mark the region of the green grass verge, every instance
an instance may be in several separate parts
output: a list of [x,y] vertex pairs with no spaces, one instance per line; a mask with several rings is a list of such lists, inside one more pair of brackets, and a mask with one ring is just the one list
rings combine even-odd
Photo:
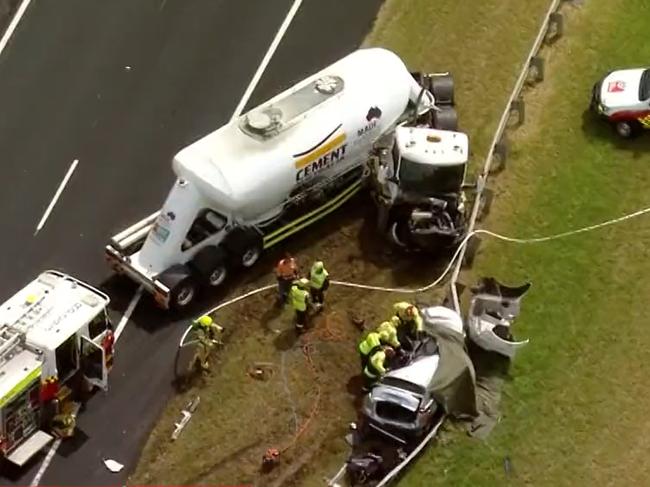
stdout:
[[[404,486],[458,485],[533,485],[537,486],[586,485],[647,485],[649,468],[644,460],[648,451],[650,426],[645,398],[650,380],[645,369],[650,357],[650,337],[645,304],[650,288],[647,260],[650,219],[643,217],[625,224],[555,242],[525,246],[487,241],[473,271],[514,283],[530,279],[533,283],[515,333],[532,341],[513,363],[513,382],[507,386],[503,420],[485,444],[456,434],[444,437],[445,446],[431,449],[403,481]],[[608,127],[584,115],[593,82],[609,70],[629,66],[642,66],[650,61],[650,45],[647,34],[650,6],[645,0],[591,0],[578,11],[569,8],[567,37],[551,50],[546,82],[527,96],[530,108],[526,128],[513,135],[514,147],[508,171],[494,181],[501,191],[485,227],[509,235],[524,237],[551,234],[605,220],[650,205],[650,135],[631,142],[620,142]],[[512,473],[505,474],[504,458],[511,459]]]
[[381,10],[373,30],[364,43],[365,46],[382,46],[397,52],[411,69],[432,72],[450,71],[455,79],[460,126],[471,138],[471,152],[480,160],[485,156],[504,106],[540,24],[540,20],[550,5],[550,0],[485,0],[477,1],[429,0],[387,0]]

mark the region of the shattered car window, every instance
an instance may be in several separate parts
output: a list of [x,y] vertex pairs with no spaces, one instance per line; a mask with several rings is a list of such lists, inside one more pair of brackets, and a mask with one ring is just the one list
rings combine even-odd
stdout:
[[398,404],[384,401],[377,402],[376,411],[378,416],[384,419],[404,423],[411,423],[416,421],[417,417],[417,411],[412,411]]

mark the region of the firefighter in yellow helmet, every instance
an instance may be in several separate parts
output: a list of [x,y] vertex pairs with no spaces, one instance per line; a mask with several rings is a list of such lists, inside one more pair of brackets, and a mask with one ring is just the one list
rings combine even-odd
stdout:
[[366,367],[371,356],[384,345],[390,345],[394,348],[399,348],[400,344],[397,338],[395,329],[391,324],[386,322],[385,321],[378,329],[367,334],[360,342],[358,346],[358,351],[360,356],[361,368],[362,372]]
[[378,326],[377,331],[385,337],[385,342],[389,345],[395,349],[400,349],[401,345],[399,341],[398,336],[397,329],[393,322],[389,321],[384,321]]
[[395,351],[391,346],[383,346],[373,352],[369,359],[367,364],[363,371],[364,375],[364,389],[367,390],[371,388],[379,379],[385,375],[389,368],[388,361],[394,357]]
[[407,302],[398,302],[393,305],[394,316],[390,320],[397,329],[399,337],[407,337],[411,339],[417,339],[423,330],[423,320],[416,306]]
[[203,315],[193,321],[192,325],[197,334],[197,338],[203,348],[200,355],[202,356],[201,367],[205,370],[209,370],[209,362],[208,360],[210,352],[215,344],[220,344],[222,343],[220,335],[223,331],[222,327],[215,323],[211,317],[207,315]]
[[74,415],[69,413],[63,413],[55,415],[52,421],[52,431],[60,438],[68,438],[73,436],[76,425],[76,419]]
[[310,285],[311,297],[314,304],[321,305],[324,303],[324,293],[329,287],[329,272],[326,270],[322,261],[318,260],[312,266],[310,272]]
[[289,293],[289,300],[295,313],[295,326],[298,333],[302,332],[308,324],[309,315],[309,311],[311,304],[311,298],[309,290],[309,280],[302,277],[301,279],[294,281]]

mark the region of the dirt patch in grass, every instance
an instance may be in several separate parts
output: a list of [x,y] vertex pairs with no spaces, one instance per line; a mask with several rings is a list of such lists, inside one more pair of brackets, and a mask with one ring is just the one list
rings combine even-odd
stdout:
[[[370,327],[387,317],[391,304],[405,296],[345,288],[333,288],[328,294],[328,308],[315,324],[313,358],[319,376],[316,381],[291,330],[291,313],[272,310],[273,295],[259,296],[217,314],[217,320],[231,331],[211,374],[201,385],[172,399],[148,443],[131,483],[205,483],[322,486],[324,477],[335,473],[348,451],[343,438],[348,423],[356,418],[358,361],[354,346],[361,333],[351,324],[350,316],[362,317]],[[462,127],[470,133],[475,160],[481,160],[510,90],[548,4],[548,0],[487,0],[468,7],[455,1],[388,0],[366,44],[389,47],[401,55],[413,70],[450,71],[455,74]],[[412,259],[390,253],[374,231],[373,214],[367,202],[362,197],[295,238],[283,248],[296,254],[305,269],[316,257],[324,260],[334,279],[379,285],[417,287],[435,279],[446,263],[446,257]],[[262,477],[258,470],[265,448],[286,446],[295,434],[294,409],[300,426],[310,415],[319,386],[322,393],[317,412],[295,446],[286,451],[279,469]],[[172,444],[168,439],[181,408],[195,395],[201,395],[199,410],[179,440]],[[259,383],[246,376],[246,369],[255,361],[271,362],[276,373],[266,382]],[[279,251],[267,256],[258,266],[260,279],[248,281],[247,288],[268,283],[273,262],[279,257]],[[439,303],[447,289],[439,289],[418,297],[422,302]],[[338,340],[321,339],[329,327],[334,327]],[[286,384],[279,372],[284,357]],[[241,285],[230,293],[235,296],[243,291]]]

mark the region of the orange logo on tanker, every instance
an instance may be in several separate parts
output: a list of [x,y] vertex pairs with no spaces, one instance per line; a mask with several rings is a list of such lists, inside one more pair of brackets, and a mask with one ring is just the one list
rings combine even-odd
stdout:
[[342,124],[340,124],[323,139],[318,144],[303,152],[292,155],[295,159],[295,166],[298,171],[296,174],[296,181],[301,181],[314,175],[340,161],[344,159],[347,146],[346,142],[347,138],[345,132],[341,131]]

